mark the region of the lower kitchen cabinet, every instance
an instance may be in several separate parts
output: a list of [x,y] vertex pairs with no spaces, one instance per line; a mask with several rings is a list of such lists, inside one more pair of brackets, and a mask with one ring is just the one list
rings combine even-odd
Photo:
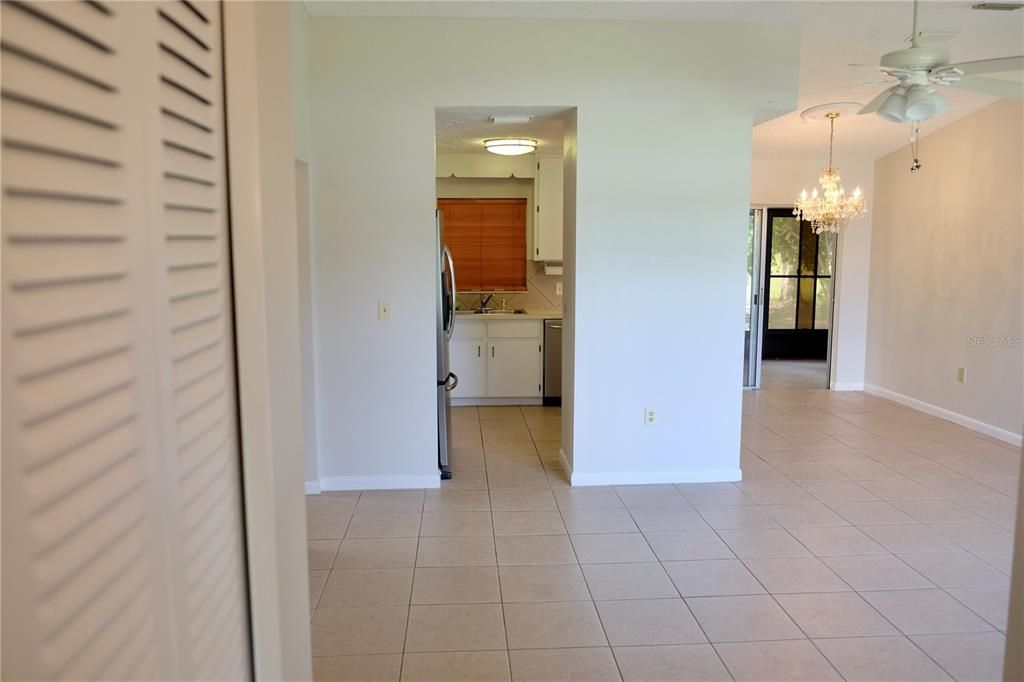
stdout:
[[486,402],[490,400],[535,402],[541,399],[543,376],[542,332],[543,324],[542,320],[498,320],[482,321],[460,318],[456,323],[455,330],[449,345],[450,368],[459,378],[458,386],[452,391],[452,398],[457,400]]
[[539,338],[488,339],[489,351],[487,361],[487,396],[493,398],[516,397],[541,397],[542,371],[542,348]]
[[487,387],[486,338],[458,338],[454,335],[449,344],[449,356],[451,369],[458,376],[458,385],[452,390],[451,395],[453,399],[480,397],[486,395]]

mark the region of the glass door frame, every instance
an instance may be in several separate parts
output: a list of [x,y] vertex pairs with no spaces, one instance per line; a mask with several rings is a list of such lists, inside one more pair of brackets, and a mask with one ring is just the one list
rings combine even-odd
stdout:
[[747,390],[760,388],[761,376],[761,353],[763,338],[763,301],[764,295],[763,266],[765,254],[768,209],[773,206],[752,203],[748,209],[755,214],[756,221],[753,227],[753,262],[748,264],[748,273],[751,279],[750,297],[746,302],[750,312],[750,344],[746,350],[747,356],[744,365],[743,388]]

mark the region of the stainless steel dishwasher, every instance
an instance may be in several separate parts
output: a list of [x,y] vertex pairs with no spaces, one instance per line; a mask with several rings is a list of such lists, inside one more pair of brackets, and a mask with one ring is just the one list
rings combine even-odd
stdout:
[[546,319],[544,323],[544,360],[543,405],[548,406],[561,406],[562,361],[562,331],[563,323],[561,319]]

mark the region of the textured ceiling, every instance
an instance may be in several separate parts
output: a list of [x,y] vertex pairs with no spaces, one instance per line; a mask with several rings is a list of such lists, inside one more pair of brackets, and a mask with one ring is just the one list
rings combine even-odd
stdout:
[[[868,101],[886,85],[863,83],[880,78],[874,70],[851,67],[850,63],[876,64],[883,53],[902,48],[911,30],[912,6],[910,1],[813,0],[790,2],[748,0],[704,2],[588,1],[483,1],[437,2],[429,0],[405,2],[305,0],[311,15],[368,16],[431,16],[497,18],[501,17],[559,19],[619,19],[656,21],[794,23],[801,26],[800,101],[796,111],[754,127],[754,156],[811,157],[824,154],[826,140],[823,125],[801,121],[800,110],[831,101]],[[975,0],[927,0],[921,3],[919,29],[927,31],[952,30],[960,32],[947,45],[954,62],[1024,54],[1024,10],[1001,12],[971,10]],[[837,154],[875,159],[906,144],[909,128],[868,115],[841,119],[837,132]],[[991,96],[942,88],[951,110],[926,123],[921,130],[925,135],[995,101]],[[1020,80],[1021,74],[992,74],[1010,80]]]
[[[538,140],[538,152],[553,155],[561,155],[564,124],[560,116],[566,111],[566,107],[525,107],[495,106],[491,107],[463,107],[441,108],[436,111],[437,153],[469,153],[484,152],[483,141],[487,139],[520,137]],[[489,117],[502,115],[529,115],[533,117],[528,124],[494,124]]]

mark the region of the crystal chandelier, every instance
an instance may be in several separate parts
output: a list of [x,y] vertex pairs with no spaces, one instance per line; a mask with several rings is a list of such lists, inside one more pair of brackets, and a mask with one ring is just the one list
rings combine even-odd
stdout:
[[850,219],[863,215],[866,210],[866,201],[858,187],[848,197],[841,183],[841,178],[833,165],[834,122],[840,115],[836,112],[828,112],[825,116],[829,120],[830,132],[828,152],[828,165],[818,180],[821,190],[815,188],[809,197],[806,190],[802,191],[800,196],[795,202],[793,214],[811,223],[814,234],[820,234],[824,232],[838,232],[847,225]]

